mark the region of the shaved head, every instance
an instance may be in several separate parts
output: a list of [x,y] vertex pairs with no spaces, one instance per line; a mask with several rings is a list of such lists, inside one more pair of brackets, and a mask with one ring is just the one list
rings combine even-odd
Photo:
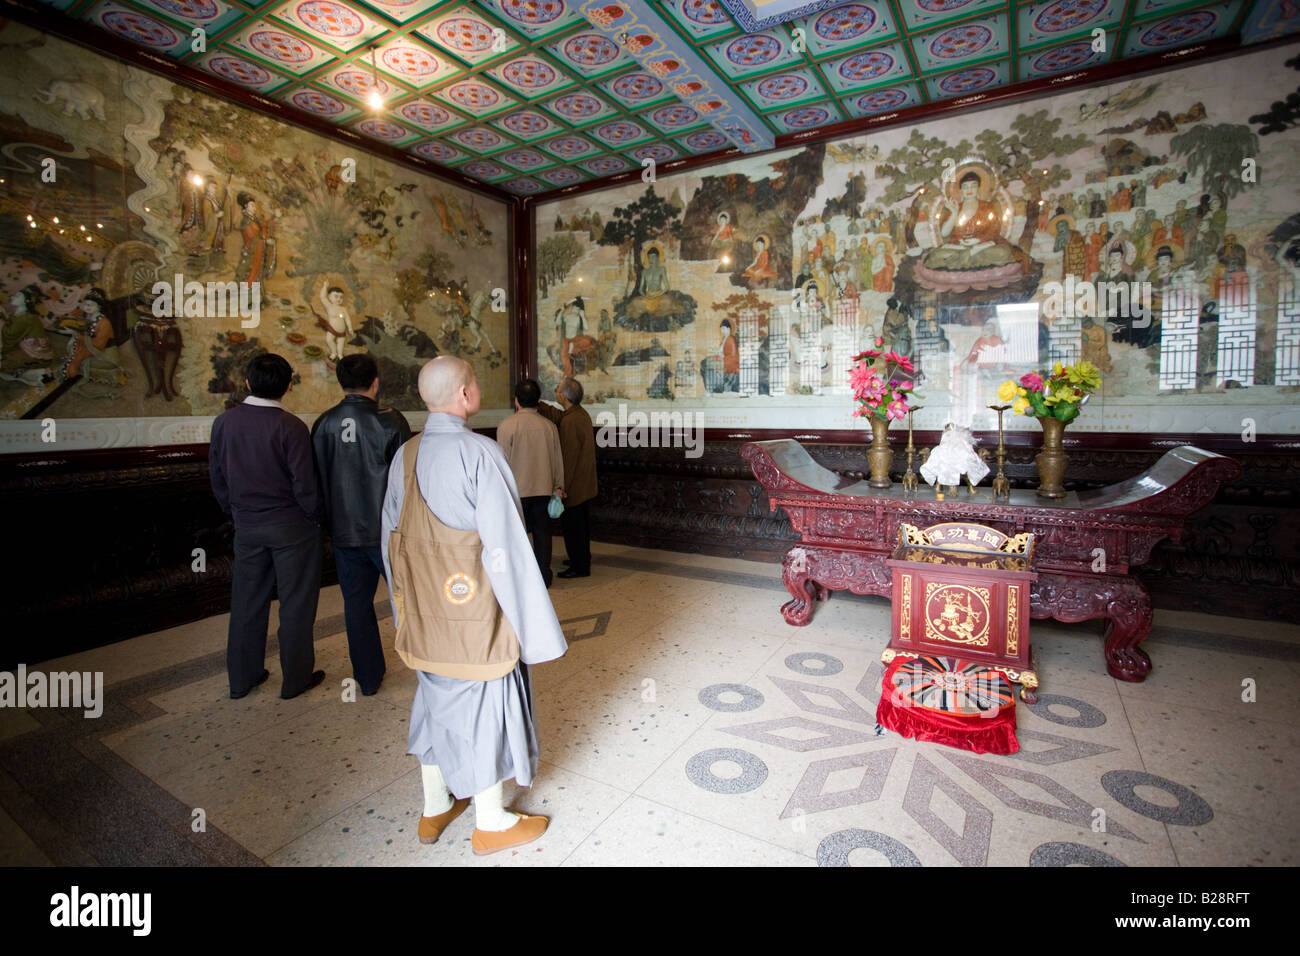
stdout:
[[463,387],[467,388],[475,384],[475,375],[472,365],[456,356],[444,355],[431,360],[424,365],[418,376],[418,390],[429,411],[453,411],[459,390]]

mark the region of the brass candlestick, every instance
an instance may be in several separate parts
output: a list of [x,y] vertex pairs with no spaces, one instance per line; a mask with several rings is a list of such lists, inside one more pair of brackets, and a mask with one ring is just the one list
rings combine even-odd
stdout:
[[996,453],[997,457],[998,471],[992,485],[993,497],[997,500],[1008,500],[1010,493],[1010,482],[1004,471],[1005,449],[1003,434],[1003,414],[1012,405],[990,405],[989,408],[997,412],[998,418],[998,444]]
[[915,449],[913,438],[913,412],[922,410],[923,406],[914,406],[908,409],[908,442],[906,447],[907,463],[907,469],[902,478],[902,484],[905,492],[915,492],[919,486],[918,477],[914,469]]

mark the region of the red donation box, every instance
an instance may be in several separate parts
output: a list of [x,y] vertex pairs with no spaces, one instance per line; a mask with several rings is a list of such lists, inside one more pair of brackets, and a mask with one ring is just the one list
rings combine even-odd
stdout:
[[1039,577],[1032,569],[1034,535],[1028,532],[1010,536],[988,526],[953,521],[921,529],[905,523],[900,524],[899,544],[886,562],[892,573],[892,626],[890,643],[881,656],[886,665],[896,657],[945,656],[981,663],[1004,673],[1009,680],[1020,684],[1022,700],[1035,703],[1038,680],[1029,638],[1030,587]]

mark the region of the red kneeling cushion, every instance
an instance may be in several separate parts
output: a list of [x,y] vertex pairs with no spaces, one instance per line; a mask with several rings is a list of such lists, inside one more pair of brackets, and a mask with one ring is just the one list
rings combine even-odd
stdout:
[[957,659],[927,656],[918,658],[896,657],[886,670],[882,684],[882,694],[877,711],[877,722],[885,728],[920,741],[930,741],[979,753],[1011,754],[1017,752],[1014,688],[1001,672],[983,665]]

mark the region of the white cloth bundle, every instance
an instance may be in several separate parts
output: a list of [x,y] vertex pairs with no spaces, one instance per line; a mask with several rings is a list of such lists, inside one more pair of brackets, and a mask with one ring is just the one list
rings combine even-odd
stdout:
[[989,472],[989,468],[974,450],[974,442],[970,429],[950,423],[945,426],[939,445],[931,451],[926,462],[920,467],[920,474],[931,485],[940,484],[950,486],[960,485],[963,473],[968,475],[972,483],[977,485]]

